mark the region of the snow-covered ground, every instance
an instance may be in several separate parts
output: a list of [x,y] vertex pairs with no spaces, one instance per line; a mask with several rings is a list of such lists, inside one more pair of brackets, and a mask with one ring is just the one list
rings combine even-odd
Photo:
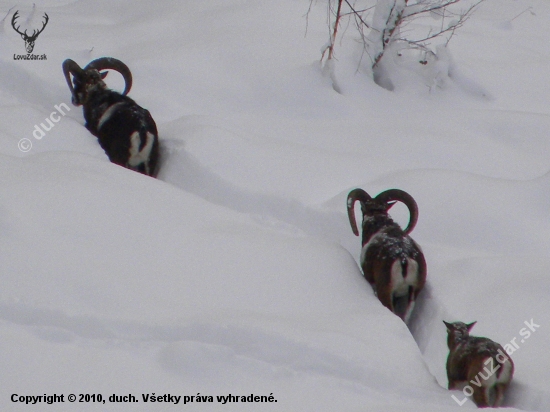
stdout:
[[[476,408],[471,401],[458,405],[464,394],[446,390],[446,332],[442,321],[478,321],[472,333],[518,347],[512,355],[517,370],[505,404],[518,410],[550,411],[548,348],[550,341],[550,153],[548,97],[550,93],[550,49],[545,29],[550,26],[550,3],[546,0],[487,0],[448,44],[452,56],[419,72],[410,70],[410,62],[394,61],[395,89],[392,93],[374,84],[353,25],[341,31],[334,72],[341,94],[335,92],[319,66],[320,50],[328,39],[325,0],[309,0],[111,1],[36,0],[36,11],[31,21],[32,2],[0,2],[0,215],[0,254],[3,264],[0,279],[0,410],[5,411],[171,411],[408,411],[437,412]],[[360,240],[351,233],[344,204],[348,191],[360,186],[373,195],[392,186],[406,190],[418,201],[421,216],[412,237],[424,248],[428,264],[428,282],[409,328],[380,304],[358,268]],[[129,96],[151,111],[158,125],[164,152],[158,181],[113,165],[83,125],[82,109],[70,106],[70,94],[61,71],[62,60],[70,57],[82,65],[99,56],[118,57],[131,67],[135,83]],[[24,43],[11,26],[12,14],[19,9],[22,28],[38,26],[45,11],[50,21],[36,41],[34,53],[48,55],[43,61],[14,60],[14,55],[25,54]],[[25,405],[14,398],[63,393],[65,403]],[[38,141],[32,131],[55,111],[60,120]],[[274,402],[250,403],[217,401],[228,394],[243,396],[258,395]],[[143,395],[179,395],[179,405],[144,402]],[[68,402],[68,394],[101,394],[106,402]],[[137,403],[109,403],[112,394],[136,396]],[[120,88],[123,80],[114,72],[106,80],[112,88]],[[391,214],[404,225],[406,210],[399,204]],[[538,325],[527,339],[520,333],[526,322]],[[33,146],[24,154],[17,145],[25,137]]]

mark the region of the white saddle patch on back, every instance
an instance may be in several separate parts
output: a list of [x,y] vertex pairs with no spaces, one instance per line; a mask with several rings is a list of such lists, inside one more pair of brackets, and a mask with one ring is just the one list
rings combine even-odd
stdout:
[[120,106],[126,104],[123,102],[119,102],[112,105],[103,113],[98,122],[97,129],[98,130],[100,130],[104,123],[110,119],[110,118],[113,114]]

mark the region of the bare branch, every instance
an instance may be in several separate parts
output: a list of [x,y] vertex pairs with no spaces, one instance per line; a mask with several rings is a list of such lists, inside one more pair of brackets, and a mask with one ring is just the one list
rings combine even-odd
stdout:
[[[444,9],[449,6],[453,4],[455,4],[461,1],[462,0],[447,0],[449,1],[425,8],[424,9],[420,8],[418,11],[414,12],[407,13],[404,17],[404,18],[408,18],[419,14],[435,12],[437,10]],[[410,9],[414,9],[413,5],[412,7],[411,5]],[[479,0],[482,1],[484,0]]]
[[360,12],[355,10],[355,8],[350,4],[348,0],[344,0],[346,3],[350,8],[351,12],[347,14],[354,14],[359,20],[366,28],[370,29],[371,27],[365,22],[360,13],[371,9],[375,6],[373,6],[364,10]]
[[[475,10],[484,0],[473,0],[465,10],[457,11],[457,5],[463,0],[430,0],[418,1],[411,5],[408,0],[396,0],[390,1],[376,0],[374,5],[369,7],[357,7],[359,0],[328,0],[327,5],[327,21],[329,28],[329,41],[322,51],[321,61],[325,60],[325,54],[328,50],[327,62],[334,58],[334,51],[338,35],[343,36],[339,30],[343,18],[347,18],[348,28],[352,17],[363,46],[360,61],[364,55],[368,55],[371,61],[371,68],[375,68],[391,45],[397,42],[404,42],[404,48],[416,49],[429,54],[435,55],[430,42],[439,37],[443,38],[443,42],[446,47],[455,34],[457,29],[461,28],[471,16]],[[440,16],[441,23],[434,27],[429,28],[427,33],[414,36],[412,32],[417,32],[418,27],[408,26],[417,19],[430,15]],[[374,9],[373,24],[368,23],[365,16]],[[309,14],[314,0],[310,0]],[[516,17],[531,10],[528,8]],[[424,58],[420,62],[426,62]]]
[[334,25],[333,33],[331,38],[328,57],[329,60],[333,58],[335,40],[336,40],[337,33],[341,17],[341,9],[343,0],[338,0],[338,5],[336,13],[336,17]]
[[[459,19],[455,23],[451,25],[446,28],[443,28],[436,32],[430,34],[423,38],[415,40],[407,40],[408,42],[416,44],[423,43],[442,35],[450,32],[452,37],[456,29],[462,27],[469,18],[470,18],[473,11],[483,0],[481,0],[475,4],[471,6],[464,12],[460,15]],[[446,43],[448,44],[450,37]],[[403,40],[402,38],[398,40]]]

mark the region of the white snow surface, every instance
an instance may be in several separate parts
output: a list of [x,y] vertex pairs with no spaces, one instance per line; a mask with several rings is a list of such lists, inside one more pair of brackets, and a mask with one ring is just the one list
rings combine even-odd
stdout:
[[[419,71],[411,56],[394,57],[391,92],[374,84],[368,62],[352,26],[340,32],[332,74],[341,93],[337,93],[319,65],[321,47],[328,39],[325,0],[309,0],[111,1],[33,0],[37,5],[31,20],[32,1],[0,2],[0,254],[2,261],[0,296],[0,410],[5,411],[337,411],[407,411],[438,412],[477,408],[469,399],[459,407],[463,392],[446,390],[446,332],[442,321],[478,321],[472,333],[506,344],[514,340],[515,376],[504,403],[510,410],[549,411],[550,277],[550,43],[544,34],[550,25],[550,3],[546,0],[486,0],[439,55]],[[360,239],[353,235],[346,217],[346,193],[358,186],[374,195],[393,186],[408,191],[419,203],[420,217],[412,236],[423,247],[428,266],[428,283],[421,295],[409,328],[379,303],[359,269]],[[72,106],[60,63],[68,57],[83,65],[101,56],[114,56],[130,66],[134,80],[130,96],[150,111],[158,124],[163,156],[158,180],[112,165],[95,139],[85,128],[81,109]],[[37,39],[33,54],[47,54],[47,61],[14,60],[13,55],[25,54],[24,43],[10,25],[14,10],[20,10],[20,22],[34,28],[46,11],[51,21]],[[32,133],[62,102],[71,108],[39,141]],[[278,402],[221,404],[217,395],[272,395]],[[64,394],[65,403],[28,405],[12,401],[13,396],[34,396]],[[67,402],[68,394],[102,394],[105,403]],[[179,404],[143,402],[144,394],[183,396]],[[112,403],[107,400],[112,394],[136,396],[138,403]],[[392,216],[403,226],[408,218],[404,206],[394,206]],[[122,90],[121,76],[113,72],[105,79],[111,88]],[[213,396],[214,403],[183,402],[184,396]],[[520,333],[528,321],[539,325],[526,340]],[[23,137],[33,145],[27,153],[17,148]]]

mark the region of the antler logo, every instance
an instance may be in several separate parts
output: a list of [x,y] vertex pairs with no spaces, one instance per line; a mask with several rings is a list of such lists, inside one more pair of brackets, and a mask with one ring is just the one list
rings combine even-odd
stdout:
[[19,24],[16,28],[16,21],[19,16],[18,15],[19,11],[16,11],[12,18],[12,26],[15,31],[22,37],[25,42],[25,47],[28,54],[32,53],[34,48],[35,42],[39,34],[43,31],[47,24],[49,20],[48,14],[44,13],[44,20],[42,28],[39,30],[33,30],[32,35],[28,35],[26,29],[23,33],[19,30],[20,26]]

